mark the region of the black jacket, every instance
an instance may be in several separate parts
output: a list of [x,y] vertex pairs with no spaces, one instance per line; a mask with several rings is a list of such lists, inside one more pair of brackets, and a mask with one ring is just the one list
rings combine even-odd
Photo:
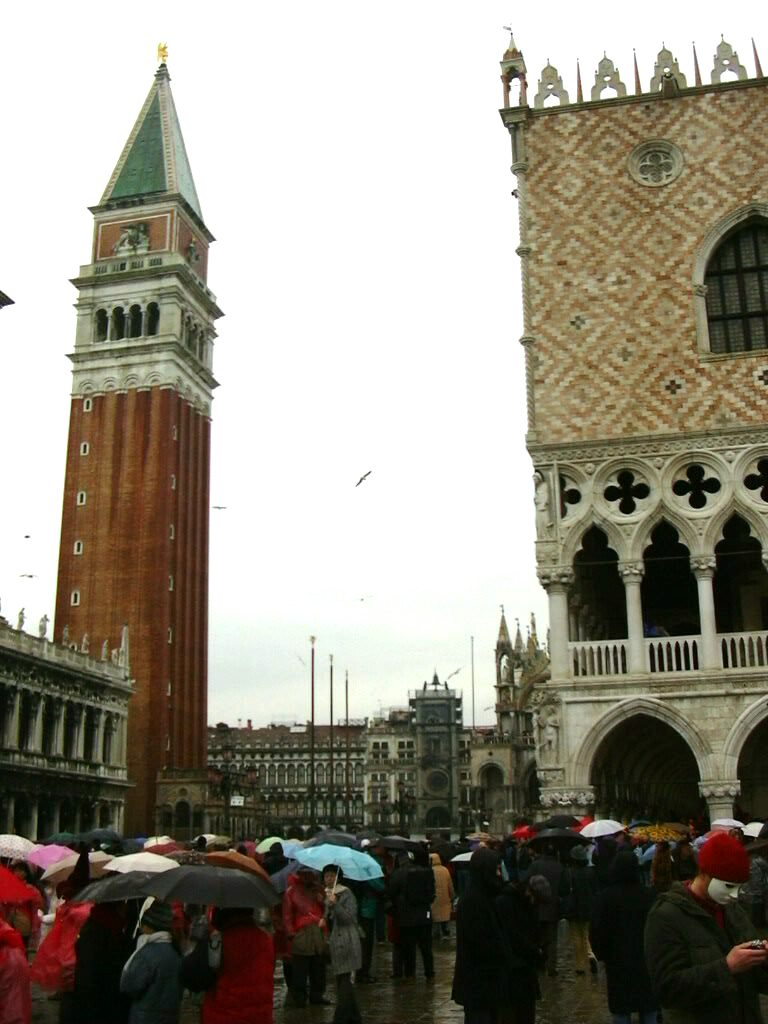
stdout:
[[689,894],[681,883],[674,883],[669,891],[659,896],[648,917],[645,932],[645,952],[649,973],[663,1011],[665,1024],[762,1024],[758,993],[768,991],[768,968],[762,967],[737,975],[730,973],[725,959],[733,946],[756,937],[756,930],[743,908],[734,902],[725,907],[724,928]]
[[642,885],[638,878],[634,881],[610,883],[596,895],[593,905],[590,933],[590,942],[595,956],[606,964],[608,1007],[613,1014],[628,1014],[634,1011],[649,1011],[658,1007],[645,962],[643,942],[646,919],[656,895],[655,890]]
[[506,988],[508,965],[505,940],[495,903],[501,889],[501,880],[496,876],[500,858],[494,851],[482,848],[475,851],[469,863],[469,884],[458,902],[456,916],[456,953],[452,993],[453,1000],[469,1010],[483,1009],[492,1011],[506,1004],[507,998]]

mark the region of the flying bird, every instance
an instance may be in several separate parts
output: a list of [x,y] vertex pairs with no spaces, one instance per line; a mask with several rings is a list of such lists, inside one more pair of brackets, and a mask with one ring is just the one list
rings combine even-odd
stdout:
[[358,486],[370,475],[372,471],[368,471],[359,479],[355,486],[357,487]]
[[228,506],[214,505],[211,507],[216,510],[226,510]]
[[26,574],[20,574],[20,578],[36,578],[38,577],[34,574],[30,574],[24,573]]

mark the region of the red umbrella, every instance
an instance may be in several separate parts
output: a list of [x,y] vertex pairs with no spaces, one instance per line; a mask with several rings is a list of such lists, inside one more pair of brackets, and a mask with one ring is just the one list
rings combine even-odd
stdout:
[[30,901],[36,891],[21,880],[9,870],[0,865],[0,904],[12,904],[25,903]]
[[535,834],[535,830],[530,825],[522,825],[514,829],[511,834],[514,838],[527,839],[531,837]]

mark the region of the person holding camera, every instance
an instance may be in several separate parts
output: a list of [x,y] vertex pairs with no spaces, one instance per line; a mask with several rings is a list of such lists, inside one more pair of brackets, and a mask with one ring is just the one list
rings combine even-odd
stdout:
[[649,913],[645,930],[645,955],[650,978],[662,1008],[665,1024],[762,1024],[759,994],[768,991],[768,942],[756,936],[756,930],[745,910],[737,902],[740,888],[750,875],[749,856],[738,839],[722,832],[713,836],[700,848],[697,877],[686,883],[675,882],[668,892],[660,894]]

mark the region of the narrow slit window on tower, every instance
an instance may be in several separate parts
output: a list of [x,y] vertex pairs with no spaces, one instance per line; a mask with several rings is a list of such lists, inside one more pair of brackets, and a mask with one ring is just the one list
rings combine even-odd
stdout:
[[169,592],[173,591],[174,589],[174,576],[171,574],[169,574],[168,581],[168,588]]
[[74,555],[82,555],[84,547],[82,540],[77,540],[74,542],[73,551]]
[[80,590],[74,590],[71,592],[71,596],[70,600],[71,606],[80,606]]
[[168,644],[172,644],[173,640],[173,629],[172,627],[168,627],[168,633],[167,631],[168,639]]
[[85,398],[83,401],[83,412],[88,413],[92,411],[92,398]]
[[176,425],[172,425],[172,439],[175,441],[179,440],[178,439],[178,430]]
[[175,528],[174,524],[170,524],[169,527],[169,539],[174,541],[175,537]]
[[176,476],[175,474],[171,474],[171,488],[172,490],[176,490],[177,482]]
[[76,498],[76,504],[79,506],[84,506],[86,503],[86,491],[78,491]]
[[89,443],[84,441],[85,442],[81,442],[80,448],[80,452],[81,456],[87,456],[89,453]]
[[710,259],[705,276],[707,315],[709,329],[710,349],[714,354],[728,354],[768,349],[768,221],[752,220],[726,237],[717,248]]

